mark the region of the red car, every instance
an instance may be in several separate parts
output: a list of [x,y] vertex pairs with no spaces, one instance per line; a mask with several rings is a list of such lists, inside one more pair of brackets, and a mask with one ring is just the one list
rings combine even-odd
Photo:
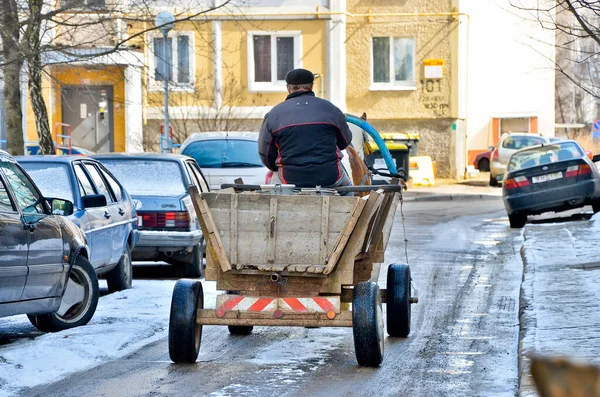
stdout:
[[475,168],[483,172],[487,172],[490,171],[490,159],[491,155],[495,148],[494,146],[488,146],[487,151],[482,153],[478,154],[474,160],[473,164]]

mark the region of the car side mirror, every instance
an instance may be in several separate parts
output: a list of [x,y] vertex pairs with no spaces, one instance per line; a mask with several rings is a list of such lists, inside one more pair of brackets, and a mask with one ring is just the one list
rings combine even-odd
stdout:
[[102,194],[93,194],[91,195],[87,195],[82,197],[82,201],[84,208],[90,208],[103,207],[107,205],[107,201],[105,196]]
[[74,206],[72,202],[67,200],[56,198],[46,198],[46,199],[50,205],[51,209],[51,213],[54,215],[58,215],[67,216],[72,215],[74,211]]

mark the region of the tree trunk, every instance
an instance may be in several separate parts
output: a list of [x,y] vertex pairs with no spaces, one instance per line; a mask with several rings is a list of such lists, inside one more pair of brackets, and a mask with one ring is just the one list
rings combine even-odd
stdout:
[[55,150],[49,123],[47,109],[42,93],[42,68],[39,53],[32,57],[28,66],[29,68],[29,88],[30,98],[35,118],[37,131],[39,140],[39,154],[55,154]]
[[20,71],[22,66],[22,62],[15,62],[8,65],[4,68],[4,100],[6,120],[7,150],[11,155],[24,155],[24,144],[22,118],[20,80]]
[[22,122],[21,95],[20,75],[23,64],[23,60],[19,57],[18,46],[20,33],[17,12],[16,0],[0,0],[0,5],[3,9],[0,12],[0,38],[4,44],[2,54],[6,64],[3,68],[5,109],[7,133],[7,151],[13,155],[20,155],[24,154],[23,129]]
[[30,0],[29,4],[30,14],[29,24],[25,39],[25,44],[28,50],[28,59],[29,79],[28,84],[31,103],[35,118],[37,131],[39,139],[39,154],[55,154],[54,145],[49,124],[47,108],[42,93],[42,68],[40,48],[41,35],[40,35],[42,20],[41,13],[42,15],[43,0]]

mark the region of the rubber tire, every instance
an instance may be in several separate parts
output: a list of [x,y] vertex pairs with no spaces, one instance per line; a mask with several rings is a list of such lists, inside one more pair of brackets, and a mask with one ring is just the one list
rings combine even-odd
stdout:
[[177,281],[173,291],[169,323],[168,343],[169,347],[169,356],[172,361],[176,363],[194,363],[198,356],[201,342],[202,330],[202,325],[197,325],[197,309],[203,309],[203,290],[201,282],[197,280],[182,279]]
[[527,215],[522,214],[518,213],[514,213],[508,215],[510,227],[515,229],[519,229],[524,227],[527,221]]
[[592,205],[592,207],[594,214],[600,212],[600,200],[594,200],[591,205]]
[[249,335],[251,334],[253,330],[253,326],[234,326],[230,325],[228,327],[230,334],[235,335]]
[[484,158],[480,160],[478,164],[478,169],[483,172],[489,172],[490,170],[490,163],[488,159]]
[[123,254],[117,266],[107,273],[106,277],[109,293],[116,292],[132,288],[133,270],[131,255],[131,250],[128,244],[126,244]]
[[498,187],[499,185],[497,179],[490,174],[490,176],[489,185],[493,187]]
[[405,264],[392,264],[388,267],[387,280],[387,300],[386,304],[387,314],[387,332],[390,337],[406,337],[410,334],[411,318],[411,305],[409,300],[411,293],[411,276],[409,266]]
[[381,299],[380,290],[377,284],[369,281],[359,283],[354,287],[353,294],[352,312],[354,344],[356,357],[359,365],[369,367],[377,367],[382,363],[384,354],[384,346],[383,313]]
[[95,271],[88,259],[81,255],[78,255],[71,269],[67,283],[71,281],[71,278],[77,275],[85,277],[86,282],[86,297],[84,311],[78,317],[77,321],[69,321],[55,313],[36,315],[28,315],[30,322],[39,330],[45,332],[57,332],[87,324],[93,316],[97,307],[99,296],[99,292],[98,279]]
[[199,279],[204,277],[203,259],[204,255],[204,251],[202,241],[198,246],[194,247],[193,251],[188,256],[188,260],[183,263],[184,269],[183,267],[184,277],[189,278],[195,278]]

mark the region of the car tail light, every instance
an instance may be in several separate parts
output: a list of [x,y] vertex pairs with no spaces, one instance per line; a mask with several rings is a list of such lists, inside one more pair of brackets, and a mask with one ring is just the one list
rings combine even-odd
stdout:
[[519,177],[510,178],[506,180],[505,185],[505,189],[509,190],[521,187],[529,186],[530,184],[528,178],[524,176],[517,176]]
[[492,159],[495,160],[499,159],[499,153],[497,149],[495,150],[494,150],[492,155]]
[[579,165],[569,166],[566,171],[566,173],[565,177],[574,177],[578,176],[591,174],[591,169],[589,165],[587,164],[581,164]]
[[180,211],[178,212],[138,212],[138,226],[146,229],[183,228],[189,228],[190,224],[189,212]]

